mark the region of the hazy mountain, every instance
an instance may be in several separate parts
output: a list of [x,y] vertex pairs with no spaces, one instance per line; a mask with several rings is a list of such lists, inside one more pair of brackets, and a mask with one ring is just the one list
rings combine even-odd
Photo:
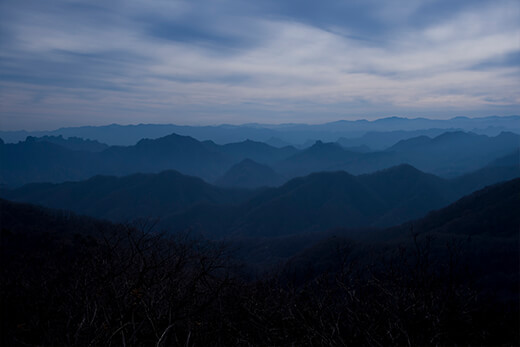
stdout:
[[280,139],[275,137],[271,137],[271,138],[264,142],[274,147],[280,148],[288,146],[292,145],[291,144]]
[[520,135],[515,134],[508,132],[503,132],[494,137],[462,132],[448,132],[433,138],[423,136],[401,141],[387,150],[389,153],[393,153],[395,157],[402,161],[410,164],[422,170],[445,176],[453,176],[478,169],[491,161],[514,151],[520,148]]
[[520,149],[517,149],[517,150],[508,155],[498,158],[490,163],[488,166],[493,167],[520,167]]
[[453,190],[456,191],[468,192],[472,190],[476,187],[480,187],[515,178],[520,177],[520,169],[519,156],[518,151],[514,153],[497,159],[480,169],[452,179],[453,185]]
[[344,148],[349,151],[353,152],[357,152],[364,153],[372,152],[372,149],[369,147],[365,145],[360,145],[358,146],[341,146]]
[[430,143],[432,139],[426,135],[422,135],[422,136],[415,137],[404,140],[402,140],[392,146],[388,148],[388,151],[404,151],[412,149],[416,147],[417,146],[424,146]]
[[349,150],[336,143],[325,143],[318,141],[312,146],[303,150],[288,158],[273,165],[275,170],[288,177],[295,177],[304,175],[315,172],[344,170],[353,174],[359,174],[372,172],[399,164],[405,162],[398,159],[393,153],[387,152],[375,152],[365,153]]
[[453,189],[451,182],[445,180],[433,175],[424,173],[409,165],[405,164],[383,170],[375,173],[358,176],[359,180],[372,188],[385,202],[388,207],[388,212],[381,216],[370,225],[394,225],[403,222],[406,218],[410,219],[422,216],[425,212],[445,205],[464,194],[471,192],[473,187],[468,187],[465,191],[461,192]]
[[271,146],[265,143],[248,140],[242,142],[226,144],[221,146],[216,146],[217,150],[231,159],[236,162],[246,159],[250,159],[259,163],[263,163],[270,164],[284,159],[298,152],[294,147],[290,146],[281,147],[281,148]]
[[93,140],[86,140],[81,138],[73,137],[65,138],[61,135],[57,136],[43,136],[38,138],[32,137],[28,137],[25,141],[47,142],[55,144],[71,150],[79,151],[96,152],[100,152],[108,148],[109,146],[103,143]]
[[339,170],[345,163],[354,161],[364,156],[360,153],[348,151],[336,143],[324,143],[321,141],[316,141],[314,145],[297,153],[282,161],[274,165],[275,170],[289,177],[302,176],[314,172]]
[[384,150],[400,141],[416,137],[422,136],[435,137],[449,131],[456,131],[462,129],[449,129],[437,128],[435,129],[426,129],[406,131],[405,130],[385,131],[373,131],[365,133],[363,136],[356,138],[347,138],[343,137],[337,140],[337,143],[346,148],[365,146],[373,150]]
[[112,145],[133,145],[143,138],[158,138],[173,133],[194,137],[199,140],[212,140],[220,144],[243,141],[248,139],[265,142],[274,137],[290,144],[297,145],[303,143],[309,139],[320,140],[327,142],[335,141],[342,137],[349,138],[358,138],[368,132],[411,131],[426,129],[459,129],[493,136],[503,131],[512,131],[520,134],[520,116],[496,117],[488,117],[476,118],[458,117],[446,120],[439,120],[420,118],[413,119],[396,117],[384,118],[372,121],[363,120],[349,121],[344,120],[335,122],[314,125],[302,124],[255,124],[233,125],[203,126],[183,126],[168,124],[111,125],[94,127],[94,126],[63,128],[50,131],[0,131],[0,137],[7,142],[16,142],[24,140],[28,136],[62,135],[66,137],[77,137],[95,140]]
[[201,177],[209,181],[213,181],[219,177],[234,164],[248,158],[259,162],[268,163],[280,160],[296,152],[293,147],[276,148],[263,143],[248,140],[242,142],[223,145],[218,145],[211,141],[201,142],[191,137],[172,134],[155,140],[143,139],[134,146],[121,147],[114,146],[101,153],[102,161],[108,164],[111,169],[115,173],[146,172],[157,172],[167,169],[174,169],[186,174]]
[[[502,248],[508,244],[518,251],[516,242],[510,240],[519,237],[520,216],[517,212],[520,207],[520,178],[492,185],[463,197],[450,205],[429,213],[423,217],[397,226],[385,229],[371,229],[347,228],[321,229],[314,233],[304,232],[277,237],[273,231],[281,229],[277,226],[259,236],[257,226],[251,225],[254,229],[241,235],[232,242],[239,244],[247,250],[245,259],[255,261],[264,261],[273,256],[282,259],[289,257],[316,243],[318,248],[311,247],[300,256],[316,258],[332,255],[345,238],[360,242],[381,243],[410,241],[410,230],[423,235],[435,233],[437,242],[444,245],[453,236],[473,236],[473,246],[491,248],[496,245],[491,242],[499,242]],[[165,196],[164,201],[149,198],[143,199],[141,207],[146,203],[151,203],[163,210],[170,208],[185,209],[178,204],[197,205],[188,210],[187,214],[196,214],[201,211],[212,218],[201,218],[206,223],[213,223],[220,228],[221,218],[228,221],[234,213],[241,213],[248,208],[253,210],[273,203],[287,211],[287,206],[275,200],[286,199],[280,197],[281,190],[270,190],[252,199],[241,207],[229,208],[223,205],[203,205],[199,201],[226,202],[238,202],[245,197],[239,192],[233,197],[223,195],[199,181],[192,184],[198,187],[199,197],[175,202]],[[67,215],[51,213],[51,218],[44,222],[40,221],[41,215],[49,216],[49,211],[38,207],[39,212],[35,213],[34,207],[0,200],[0,212],[3,229],[12,229],[20,225],[20,221],[36,221],[50,231],[62,230],[63,228],[55,225],[57,220],[56,216]],[[88,183],[82,189],[67,184],[53,186],[61,188],[52,192],[51,185],[28,185],[25,190],[39,186],[39,192],[32,195],[41,194],[39,203],[59,207],[51,198],[45,198],[44,195],[51,192],[61,200],[67,195],[66,191],[83,194],[88,188]],[[349,189],[348,197],[331,195],[331,199],[339,199],[346,201],[355,199],[355,194],[350,193],[350,186],[355,184],[356,177],[337,173],[331,173],[338,179],[342,177],[341,182],[333,182]],[[378,200],[378,207],[372,211],[365,205],[347,213],[352,214],[364,211],[375,216],[384,208],[385,202],[373,195],[362,199],[368,203]],[[293,191],[292,196],[300,198],[311,188],[302,188],[301,182],[293,182],[289,186],[283,188],[284,192]],[[84,201],[83,208],[76,207],[73,199],[61,204],[69,209],[88,211],[88,199],[93,199],[101,193],[96,193]],[[86,222],[76,223],[77,219],[65,218],[73,222],[75,233],[88,228],[93,221],[87,218]],[[178,185],[165,195],[189,190],[185,186],[185,179],[196,181],[196,179],[185,177],[178,181]],[[134,189],[134,193],[124,193],[119,198],[127,199],[141,189],[146,190],[155,183],[148,182],[148,186],[142,184]],[[116,192],[101,199],[102,203],[109,207],[109,201],[120,203]],[[142,177],[149,181],[156,175],[136,175],[125,178],[130,181]],[[320,204],[312,201],[302,201],[294,210],[301,209],[301,206],[314,204],[320,210]],[[358,185],[355,192],[365,194],[370,188]],[[328,212],[324,209],[310,217],[301,217],[305,219],[316,219],[320,213],[324,215]],[[309,182],[316,179],[320,175],[313,175],[297,181]],[[162,175],[165,181],[179,174],[170,172]],[[106,185],[115,178],[98,177],[88,181],[107,180]],[[412,169],[404,167],[394,169],[392,175],[401,170],[408,171]],[[101,208],[95,213],[100,216],[114,214],[100,212]],[[335,235],[331,242],[325,241],[330,235]],[[160,207],[172,203],[178,206]],[[245,235],[255,236],[249,239],[241,237]],[[415,174],[419,180],[428,179]],[[281,221],[282,225],[289,225],[289,223]],[[166,183],[155,180],[157,184]],[[319,188],[326,186],[321,182]],[[497,252],[505,250],[498,247]],[[36,202],[38,198],[30,198]]]
[[347,150],[336,143],[325,143],[318,141],[310,148],[303,150],[284,160],[274,165],[275,170],[289,177],[293,177],[319,171],[344,170],[353,174],[359,174],[368,173],[405,163],[409,164],[423,171],[447,177],[453,177],[479,169],[491,161],[508,154],[520,148],[520,135],[504,132],[494,137],[462,132],[448,132],[433,138],[426,136],[421,136],[401,141],[384,151],[365,153],[361,153]]
[[[282,159],[297,151],[293,147],[276,148],[263,143],[248,141],[220,146],[210,141],[200,142],[191,137],[172,134],[153,140],[145,138],[133,146],[112,146],[100,152],[72,150],[64,143],[58,145],[30,137],[25,141],[14,144],[0,143],[0,160],[3,164],[0,168],[0,182],[11,187],[33,182],[60,182],[70,180],[81,180],[97,174],[114,175],[123,175],[135,173],[149,173],[172,169],[183,173],[200,177],[208,181],[213,181],[220,177],[233,165],[247,158],[264,162],[274,162]],[[70,140],[58,141],[54,142],[70,142]]]
[[96,176],[86,181],[57,184],[32,184],[4,194],[8,199],[30,202],[52,208],[66,209],[96,217],[119,221],[129,221],[137,217],[150,218],[158,218],[182,211],[200,203],[235,204],[243,200],[251,193],[238,190],[228,189],[222,189],[208,184],[196,177],[186,176],[174,171],[166,171],[158,174],[137,174],[120,178],[111,176]]
[[520,168],[503,167],[498,169],[487,168],[456,179],[448,180],[424,173],[408,165],[402,165],[368,175],[353,176],[343,172],[313,174],[306,177],[294,179],[280,187],[265,190],[246,203],[232,209],[201,205],[186,214],[182,214],[167,220],[166,224],[182,226],[182,229],[192,227],[209,235],[224,235],[229,234],[260,238],[296,233],[301,234],[347,224],[352,227],[365,226],[386,226],[398,224],[410,219],[421,217],[430,210],[444,206],[462,196],[487,185],[520,176]]
[[272,187],[280,185],[285,182],[285,179],[274,171],[271,167],[261,164],[249,159],[245,159],[232,167],[220,178],[215,183],[216,185],[226,187],[232,187],[252,189],[262,187]]
[[266,128],[244,125],[240,126],[230,125],[208,126],[183,126],[171,124],[149,124],[127,125],[112,124],[104,126],[87,126],[62,128],[50,131],[0,131],[0,137],[7,142],[15,142],[22,141],[28,136],[33,136],[38,137],[47,135],[52,136],[77,137],[95,140],[111,145],[128,146],[134,145],[139,141],[144,138],[156,139],[174,133],[181,135],[193,137],[201,141],[212,140],[220,144],[244,141],[248,139],[253,139],[259,141],[264,141],[277,134],[276,131]]
[[[344,172],[324,172],[294,179],[279,187],[252,192],[214,187],[197,178],[186,176],[176,172],[164,172],[160,174],[142,174],[123,177],[95,177],[87,181],[58,184],[32,184],[16,189],[2,192],[3,196],[12,200],[36,203],[49,207],[70,209],[77,212],[119,221],[140,217],[161,217],[162,225],[173,230],[191,228],[212,237],[224,235],[238,235],[263,237],[324,230],[335,227],[385,226],[398,224],[410,219],[419,217],[432,210],[446,205],[463,195],[512,175],[520,176],[520,170],[496,170],[492,176],[487,171],[475,172],[470,176],[447,180],[422,172],[408,165],[402,165],[368,175],[354,176]],[[242,166],[259,168],[247,161]]]
[[450,192],[450,183],[432,175],[425,174],[407,165],[403,165],[370,175],[353,176],[344,172],[328,172],[312,174],[302,178],[293,179],[282,187],[265,192],[254,198],[246,204],[248,212],[244,216],[237,229],[250,235],[272,236],[321,230],[341,226],[356,227],[363,226],[392,225],[420,216],[433,209],[446,205],[458,196]]
[[99,155],[101,173],[115,174],[122,175],[130,173],[145,172],[159,172],[165,170],[173,169],[189,175],[197,176],[210,181],[215,179],[223,173],[232,162],[214,149],[188,136],[182,136],[175,134],[171,134],[154,140],[148,139],[144,139],[140,141],[134,146],[129,146],[125,147],[115,146],[111,147]]
[[81,180],[99,174],[121,175],[140,172],[158,172],[168,169],[174,169],[209,179],[214,179],[220,176],[231,164],[226,158],[194,139],[173,134],[156,140],[142,140],[134,146],[112,146],[100,152],[95,152],[74,150],[57,144],[29,137],[25,141],[14,144],[0,144],[0,160],[3,164],[0,168],[0,175],[2,183],[12,186],[16,186],[31,182],[61,182],[69,180]]
[[[496,137],[460,132],[448,132],[434,138],[422,136],[401,141],[385,151],[367,152],[346,149],[336,143],[317,141],[309,148],[298,150],[290,146],[279,148],[251,140],[223,145],[219,145],[211,141],[199,141],[191,137],[173,134],[153,140],[143,139],[133,146],[113,146],[98,152],[94,148],[100,149],[102,144],[74,139],[51,138],[54,143],[30,137],[25,141],[14,144],[0,143],[0,159],[3,164],[0,170],[0,182],[11,187],[33,182],[56,182],[85,179],[97,174],[114,175],[125,175],[139,172],[154,173],[172,169],[213,182],[224,175],[232,166],[246,159],[269,165],[281,176],[291,178],[306,175],[314,172],[343,170],[356,175],[372,172],[404,163],[412,165],[423,171],[449,177],[476,170],[493,160],[517,150],[520,146],[520,136],[512,133],[502,133]],[[87,150],[70,150],[74,147],[78,149],[82,146]]]
[[245,212],[235,229],[237,233],[253,236],[273,236],[320,230],[342,225],[356,226],[363,225],[381,215],[386,209],[385,202],[381,200],[379,196],[368,187],[358,181],[356,177],[343,172],[313,174],[302,178],[294,179],[279,188],[264,192],[250,201],[244,206]]
[[[504,284],[497,281],[509,281],[516,277],[518,282],[518,248],[520,220],[520,178],[512,180],[489,186],[470,194],[443,208],[431,212],[422,218],[407,222],[400,225],[384,229],[361,230],[345,229],[330,230],[327,237],[315,242],[296,257],[299,264],[314,262],[331,263],[331,255],[337,254],[337,245],[344,243],[362,245],[371,245],[372,250],[376,245],[387,247],[391,244],[404,246],[413,243],[412,233],[419,236],[419,242],[423,242],[430,237],[430,256],[445,256],[448,249],[460,253],[451,255],[461,258],[476,271],[493,271],[477,280],[483,282],[489,282],[494,275],[496,283],[487,283],[487,285],[499,287]],[[500,290],[513,290],[517,293],[514,287],[500,288]]]
[[[422,218],[392,228],[359,230],[349,229],[335,229],[325,233],[326,237],[313,241],[309,236],[304,239],[309,242],[308,247],[301,249],[288,263],[286,269],[287,273],[298,273],[313,276],[325,271],[333,271],[339,268],[338,258],[367,264],[374,261],[369,257],[376,252],[393,252],[398,245],[403,253],[406,247],[412,256],[416,250],[429,258],[429,266],[436,266],[447,259],[465,267],[466,275],[472,276],[479,286],[495,292],[507,300],[518,300],[519,267],[518,258],[519,254],[520,200],[520,178],[490,186],[466,196],[443,208],[432,212]],[[278,240],[273,240],[273,248],[277,247]],[[282,253],[282,258],[287,257],[290,253]],[[413,235],[417,235],[416,244]],[[254,246],[249,252],[255,252]]]
[[68,180],[76,180],[85,179],[93,175],[98,169],[95,164],[95,159],[96,153],[73,151],[59,145],[48,142],[38,142],[29,137],[26,141],[15,144],[5,144],[0,141],[0,182],[5,185],[16,186],[31,182],[58,182]]

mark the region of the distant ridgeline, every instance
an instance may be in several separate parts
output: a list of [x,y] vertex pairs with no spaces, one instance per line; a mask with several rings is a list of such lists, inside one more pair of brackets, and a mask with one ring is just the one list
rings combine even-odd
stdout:
[[28,183],[76,181],[86,179],[96,175],[113,175],[118,176],[139,173],[158,173],[165,170],[174,170],[187,175],[195,176],[224,187],[255,188],[280,185],[293,178],[324,171],[344,171],[355,175],[373,172],[405,163],[413,166],[422,171],[445,177],[453,177],[481,169],[487,166],[518,167],[518,152],[520,145],[520,135],[509,132],[503,132],[493,137],[459,131],[443,133],[432,138],[425,135],[402,139],[382,150],[370,150],[371,143],[345,144],[345,138],[335,142],[316,141],[311,147],[299,149],[292,146],[276,147],[265,143],[248,140],[241,142],[219,145],[212,141],[199,141],[191,137],[173,134],[153,140],[144,138],[132,146],[109,146],[95,141],[57,136],[29,137],[24,141],[15,144],[0,142],[0,183],[5,187],[17,187]]
[[359,147],[365,145],[373,149],[379,150],[390,146],[400,140],[425,135],[431,137],[435,137],[447,131],[469,131],[490,136],[495,136],[503,131],[510,131],[520,134],[520,115],[501,117],[494,116],[477,118],[457,117],[445,120],[418,118],[413,119],[397,117],[382,118],[373,121],[361,120],[350,121],[344,120],[321,124],[258,124],[203,126],[182,126],[170,124],[154,124],[90,126],[62,128],[50,131],[0,131],[0,138],[9,143],[23,141],[28,136],[38,137],[50,136],[76,137],[94,140],[111,145],[133,145],[143,138],[155,139],[174,133],[181,135],[190,136],[202,141],[207,140],[212,140],[219,144],[239,142],[249,139],[261,142],[265,142],[277,147],[292,145],[296,146],[321,140],[325,142],[334,142],[339,140],[346,147]]

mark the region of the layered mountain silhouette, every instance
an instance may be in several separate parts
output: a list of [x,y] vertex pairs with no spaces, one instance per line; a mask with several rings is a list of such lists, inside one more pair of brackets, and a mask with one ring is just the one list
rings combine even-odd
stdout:
[[28,137],[28,140],[15,144],[5,144],[0,142],[0,184],[11,186],[16,186],[32,182],[61,182],[73,179],[84,179],[93,175],[99,168],[95,166],[96,160],[96,153],[73,151],[62,146],[50,142],[42,141],[35,141]]
[[325,143],[318,141],[313,146],[298,153],[278,163],[274,166],[277,171],[287,176],[292,177],[313,172],[322,171],[343,170],[355,174],[368,173],[404,163],[409,164],[423,171],[447,177],[452,177],[473,171],[485,165],[493,160],[517,150],[520,146],[520,135],[504,132],[494,137],[457,131],[444,133],[434,138],[426,136],[420,136],[401,141],[384,151],[365,153],[355,152],[344,148],[335,143]]
[[211,182],[219,178],[233,165],[245,159],[250,159],[261,162],[274,162],[294,153],[297,150],[291,147],[278,148],[262,143],[250,141],[225,145],[218,145],[210,141],[200,142],[191,137],[172,134],[155,140],[143,139],[133,146],[112,146],[99,152],[73,150],[65,146],[54,143],[56,139],[41,138],[41,139],[29,138],[25,141],[14,144],[0,143],[0,183],[10,186],[17,186],[33,182],[61,182],[69,180],[82,180],[99,174],[108,175],[125,175],[133,173],[154,173],[171,169],[190,175],[197,176]]
[[[496,270],[510,271],[503,266],[519,267],[512,253],[518,254],[518,244],[520,220],[518,209],[520,205],[520,178],[519,178],[486,187],[466,196],[447,206],[429,213],[423,217],[400,225],[387,228],[354,229],[350,228],[322,230],[318,233],[295,234],[279,237],[255,237],[236,243],[245,249],[243,260],[255,262],[264,261],[275,253],[279,259],[287,259],[294,256],[290,263],[291,267],[307,267],[311,262],[315,265],[322,262],[324,268],[329,265],[338,250],[358,244],[358,251],[365,252],[359,245],[381,245],[407,243],[412,242],[412,234],[420,235],[423,240],[428,235],[432,236],[438,247],[444,247],[448,244],[457,244],[460,240],[464,241],[468,251],[473,252],[475,266]],[[112,229],[113,225],[106,222],[101,222],[89,217],[76,216],[66,212],[0,199],[0,219],[2,223],[2,232],[18,233],[25,234],[27,243],[31,241],[31,233],[38,232],[54,233],[56,237],[71,240],[74,234],[87,234],[93,230]],[[202,199],[218,201],[220,197],[208,197],[205,193]],[[43,205],[49,202],[42,200]],[[266,247],[272,250],[265,252]]]
[[331,171],[344,170],[354,174],[368,173],[402,163],[391,154],[383,152],[376,152],[364,153],[357,151],[348,150],[336,143],[325,143],[321,141],[316,141],[314,145],[301,151],[294,155],[274,165],[275,170],[288,177],[295,177],[321,171]]
[[453,178],[454,185],[454,189],[458,189],[464,191],[468,191],[469,187],[474,187],[481,184],[483,186],[506,180],[510,180],[519,176],[520,168],[520,153],[518,150],[510,154],[499,158],[498,158],[482,168],[470,173],[463,175],[459,177]]
[[199,178],[183,175],[175,171],[165,171],[158,174],[136,174],[124,177],[104,176],[96,176],[86,181],[57,184],[30,184],[11,192],[6,193],[6,196],[15,200],[29,202],[52,208],[72,210],[71,211],[96,217],[118,221],[129,221],[136,217],[149,218],[158,218],[183,211],[198,204],[207,203],[224,205],[229,204],[235,204],[244,200],[249,196],[250,192],[231,189],[224,189],[210,185]]
[[292,177],[306,175],[313,172],[337,170],[338,166],[347,161],[362,157],[362,155],[358,153],[348,151],[336,143],[324,143],[321,141],[316,141],[314,145],[294,155],[279,163],[275,166],[276,170]]
[[493,183],[502,178],[498,174],[486,180],[475,179],[461,186],[457,180],[446,180],[420,171],[408,165],[400,165],[374,174],[354,176],[345,172],[324,172],[294,179],[280,187],[254,191],[219,188],[206,183],[199,179],[171,171],[158,174],[142,174],[123,177],[95,177],[86,181],[57,184],[33,184],[12,190],[3,190],[2,196],[12,200],[35,203],[49,207],[70,209],[76,212],[118,221],[126,221],[139,217],[160,217],[163,226],[173,230],[195,229],[212,238],[229,235],[266,236],[288,235],[339,227],[384,226],[394,225],[423,215],[432,210],[446,205],[460,197],[489,183]]
[[65,138],[61,135],[57,136],[27,137],[26,141],[46,142],[55,144],[66,148],[71,150],[78,151],[96,152],[100,152],[108,148],[108,145],[94,140],[90,140],[77,137],[73,137]]
[[317,173],[301,178],[294,179],[279,188],[263,192],[244,205],[243,216],[235,228],[241,233],[246,233],[250,236],[259,235],[274,236],[322,230],[335,227],[386,226],[393,225],[424,215],[427,211],[444,206],[461,196],[482,186],[465,187],[465,191],[455,189],[453,182],[420,171],[408,165],[402,165],[371,174],[356,176],[343,172],[329,172]]
[[214,149],[209,146],[190,137],[173,134],[155,140],[147,139],[140,140],[135,146],[122,147],[114,146],[99,154],[97,158],[102,174],[111,174],[122,175],[130,173],[141,172],[147,173],[173,169],[189,175],[197,176],[208,180],[212,180],[218,177],[230,163],[230,160]]
[[509,132],[502,132],[497,136],[491,137],[458,131],[460,132],[448,132],[433,138],[423,136],[401,141],[386,151],[393,153],[402,160],[422,170],[446,176],[451,176],[475,170],[493,160],[499,157],[510,153],[516,150],[520,147],[520,135]]
[[374,150],[384,150],[394,145],[400,141],[421,136],[435,137],[447,132],[460,130],[462,129],[450,129],[435,128],[431,129],[411,130],[407,131],[403,130],[387,131],[371,131],[366,133],[362,136],[354,138],[347,138],[343,137],[338,139],[337,143],[346,148],[349,148],[361,146]]
[[271,164],[284,159],[296,153],[297,149],[291,146],[276,147],[260,142],[249,140],[247,140],[242,142],[226,144],[221,146],[215,146],[215,149],[219,152],[229,157],[234,161],[240,161],[245,159],[249,159],[264,164]]
[[[406,249],[427,252],[431,266],[447,259],[465,264],[467,275],[475,277],[475,281],[481,286],[500,293],[504,298],[517,300],[519,277],[518,249],[520,220],[520,178],[492,185],[468,195],[441,209],[431,212],[424,217],[391,228],[358,230],[350,229],[335,229],[325,233],[326,237],[318,238],[314,236],[315,241],[307,237],[308,247],[300,245],[299,253],[291,257],[288,252],[282,253],[281,259],[291,258],[287,263],[286,272],[294,274],[310,276],[339,267],[338,256],[358,262],[371,263],[370,254],[377,249],[383,252],[387,249],[392,250],[396,246]],[[271,247],[275,249],[282,239],[271,241]],[[252,246],[249,252],[256,253],[256,248]]]
[[378,119],[373,121],[361,120],[350,121],[344,120],[321,124],[254,124],[232,125],[226,124],[214,126],[182,126],[171,124],[148,124],[126,125],[111,124],[104,126],[89,126],[62,128],[51,131],[0,131],[0,137],[7,142],[15,142],[22,141],[28,136],[40,137],[45,136],[52,136],[77,137],[95,140],[112,145],[120,145],[129,146],[134,145],[143,138],[159,138],[172,133],[193,137],[200,141],[211,140],[221,144],[243,141],[249,139],[256,141],[269,142],[272,137],[286,144],[299,145],[310,139],[314,141],[320,139],[327,142],[333,142],[343,137],[356,141],[369,132],[378,133],[372,143],[369,134],[366,141],[359,142],[354,145],[367,145],[374,149],[383,149],[399,140],[418,135],[408,134],[401,138],[395,137],[396,133],[389,135],[390,143],[381,140],[387,135],[378,135],[382,133],[424,131],[424,135],[433,136],[439,135],[434,133],[427,133],[432,129],[441,129],[445,131],[456,129],[494,136],[503,131],[513,131],[520,134],[520,116],[514,116],[496,117],[496,116],[477,118],[457,117],[445,120],[393,117]]
[[[199,141],[191,137],[172,134],[155,140],[143,139],[133,146],[113,146],[101,151],[95,143],[85,142],[90,150],[73,150],[70,143],[76,143],[76,147],[80,146],[78,140],[37,139],[31,138],[16,144],[0,143],[0,183],[9,186],[17,186],[33,182],[61,182],[69,180],[82,180],[99,174],[120,176],[135,173],[155,173],[166,170],[175,170],[185,174],[199,177],[209,182],[215,182],[235,165],[246,159],[271,167],[276,174],[287,179],[303,176],[314,172],[343,170],[356,175],[373,172],[404,163],[409,164],[423,171],[447,177],[452,177],[479,169],[491,161],[512,153],[520,147],[520,135],[504,133],[494,137],[461,132],[449,132],[433,138],[422,136],[402,141],[385,151],[367,152],[346,149],[336,143],[315,142],[311,147],[301,150],[288,146],[280,148],[249,140],[237,143],[218,145],[211,141]],[[270,183],[259,178],[262,174],[252,169],[243,171],[240,177],[250,174],[246,186],[239,182],[231,182],[231,173],[226,184],[230,186],[257,188],[262,186],[281,184],[277,179]]]

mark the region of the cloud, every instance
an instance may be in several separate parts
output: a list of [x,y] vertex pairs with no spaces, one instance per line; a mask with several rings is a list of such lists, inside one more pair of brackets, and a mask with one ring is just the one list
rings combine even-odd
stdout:
[[216,1],[122,1],[107,2],[6,0],[1,4],[0,79],[1,112],[6,116],[1,128],[53,127],[57,125],[152,122],[201,123],[293,122],[298,121],[318,122],[341,118],[396,114],[413,115],[477,115],[518,112],[520,90],[519,71],[520,4],[512,1],[480,2],[471,6],[462,2],[448,12],[445,1],[405,1],[399,6],[386,2],[372,1],[325,4],[307,1],[299,3],[267,1],[253,4],[228,0]]

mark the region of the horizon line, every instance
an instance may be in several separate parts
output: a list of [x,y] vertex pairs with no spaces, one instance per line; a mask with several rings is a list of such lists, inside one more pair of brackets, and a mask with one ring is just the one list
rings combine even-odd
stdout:
[[352,123],[361,122],[373,123],[378,121],[395,119],[396,120],[406,120],[410,121],[417,120],[424,120],[437,122],[442,121],[450,121],[458,119],[465,119],[472,120],[496,118],[505,118],[520,117],[518,114],[513,114],[501,116],[497,115],[471,117],[469,116],[457,116],[449,118],[439,118],[395,116],[389,116],[373,119],[371,120],[362,118],[353,120],[343,119],[319,123],[298,123],[294,122],[290,123],[262,123],[254,122],[233,124],[233,123],[194,124],[162,123],[130,123],[126,124],[120,123],[113,123],[97,125],[88,125],[66,126],[51,129],[39,130],[28,130],[24,129],[14,130],[0,130],[0,132],[6,133],[11,132],[49,132],[58,131],[63,129],[86,128],[97,128],[115,126],[125,127],[148,126],[169,126],[192,127],[223,127],[227,126],[234,127],[242,127],[253,126],[257,127],[292,126],[315,126],[346,122]]

